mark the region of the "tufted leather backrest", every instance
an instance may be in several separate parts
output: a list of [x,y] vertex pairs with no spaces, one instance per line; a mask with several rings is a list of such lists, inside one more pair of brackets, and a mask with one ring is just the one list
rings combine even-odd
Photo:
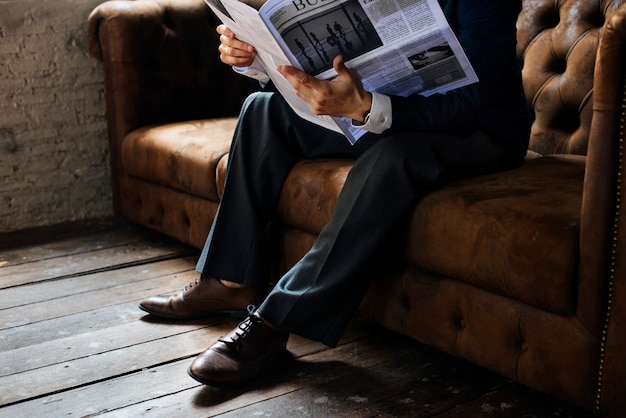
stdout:
[[116,116],[109,118],[116,125],[109,127],[119,140],[131,131],[143,126],[188,120],[230,116],[236,116],[245,97],[251,89],[251,83],[234,73],[230,67],[222,64],[219,59],[219,36],[215,31],[218,21],[203,0],[137,0],[132,2],[124,1],[108,1],[95,8],[89,18],[89,48],[94,56],[104,61],[105,80],[107,84],[107,107],[109,112],[116,112]]
[[527,102],[535,114],[535,121],[532,127],[529,149],[541,154],[566,153],[586,155],[592,115],[593,81],[597,48],[604,23],[625,0],[523,0],[523,9],[518,18],[518,57],[523,61],[523,79]]

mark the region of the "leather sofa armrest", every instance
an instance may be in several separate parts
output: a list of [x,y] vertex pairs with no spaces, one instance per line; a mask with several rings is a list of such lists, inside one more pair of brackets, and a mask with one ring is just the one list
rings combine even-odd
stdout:
[[91,53],[103,62],[107,100],[108,117],[114,119],[115,135],[123,135],[138,127],[184,120],[209,118],[236,115],[244,97],[250,91],[250,83],[220,62],[217,47],[219,42],[215,27],[219,23],[203,0],[139,0],[135,1],[113,0],[97,6],[89,16],[88,40]]
[[[622,4],[607,21],[602,31],[597,55],[594,82],[593,118],[590,135],[583,198],[581,221],[581,282],[579,294],[580,302],[578,316],[587,329],[598,329],[602,343],[600,350],[597,406],[604,416],[616,416],[626,408],[626,363],[622,360],[626,349],[626,207],[623,200],[626,175],[625,155],[626,79],[626,4]],[[599,324],[590,324],[591,318],[598,318]]]
[[120,212],[120,199],[119,178],[123,175],[120,160],[120,150],[123,139],[130,132],[141,127],[191,120],[217,118],[237,115],[244,98],[252,90],[252,83],[245,77],[239,75],[219,60],[219,37],[214,28],[220,23],[203,0],[112,0],[98,5],[89,16],[87,33],[89,48],[92,55],[103,63],[113,194],[116,214]]

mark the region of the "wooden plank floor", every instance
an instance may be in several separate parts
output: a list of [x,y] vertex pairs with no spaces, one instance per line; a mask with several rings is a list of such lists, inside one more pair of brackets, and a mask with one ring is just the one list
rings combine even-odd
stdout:
[[292,334],[288,346],[290,353],[266,379],[239,389],[221,390],[200,385],[185,373],[192,359],[237,323],[237,318],[227,317],[184,323],[156,322],[136,308],[139,300],[150,295],[175,291],[195,278],[194,265],[198,251],[116,218],[10,234],[0,234],[0,417],[23,417],[100,416],[111,417],[435,417],[585,417],[591,415],[466,362],[456,359],[356,318],[335,350]]

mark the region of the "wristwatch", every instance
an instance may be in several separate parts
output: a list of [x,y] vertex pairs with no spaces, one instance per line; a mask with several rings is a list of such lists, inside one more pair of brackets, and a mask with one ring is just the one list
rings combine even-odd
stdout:
[[370,118],[371,109],[369,109],[364,112],[362,120],[362,125],[366,125],[368,122]]

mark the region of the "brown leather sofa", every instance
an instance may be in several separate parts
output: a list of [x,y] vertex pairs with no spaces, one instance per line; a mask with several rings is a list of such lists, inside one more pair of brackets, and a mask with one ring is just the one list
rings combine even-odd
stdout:
[[[395,240],[396,257],[387,261],[360,307],[360,313],[378,324],[480,365],[559,398],[607,416],[618,416],[626,407],[626,210],[622,201],[626,104],[626,1],[572,0],[524,0],[518,23],[518,53],[521,60],[528,103],[535,113],[528,159],[515,170],[457,182],[436,190],[420,202]],[[200,249],[219,203],[235,114],[252,84],[218,61],[216,23],[202,0],[118,0],[100,4],[89,17],[89,44],[92,54],[103,62],[115,212]],[[330,159],[299,162],[286,181],[271,242],[277,274],[295,262],[310,246],[328,218],[352,161]]]

